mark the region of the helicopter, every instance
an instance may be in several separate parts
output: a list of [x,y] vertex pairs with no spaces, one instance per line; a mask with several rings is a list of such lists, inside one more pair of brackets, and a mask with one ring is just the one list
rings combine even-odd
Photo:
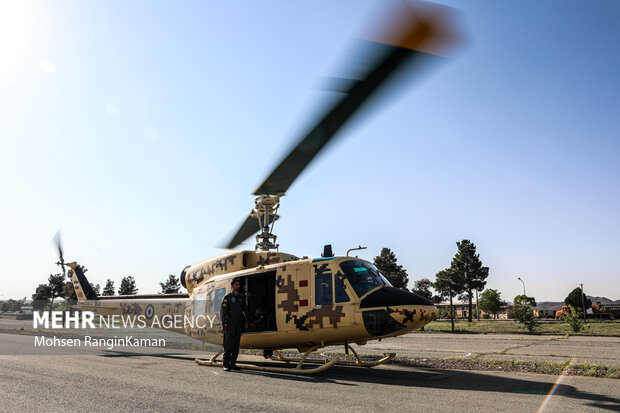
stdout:
[[[231,279],[240,279],[250,315],[239,348],[262,350],[266,358],[286,362],[285,367],[242,364],[242,369],[309,374],[323,371],[337,364],[367,367],[383,364],[394,358],[394,353],[384,354],[383,358],[370,362],[362,360],[350,344],[363,345],[369,341],[402,335],[419,329],[435,318],[437,310],[433,303],[414,293],[393,287],[371,262],[349,255],[352,249],[344,256],[335,256],[330,245],[324,246],[321,257],[311,258],[280,252],[273,226],[279,219],[280,201],[294,181],[345,125],[398,76],[410,76],[418,72],[420,67],[436,60],[442,60],[459,47],[460,35],[457,13],[451,8],[424,2],[401,2],[390,12],[390,16],[360,40],[362,55],[345,77],[337,79],[333,90],[338,97],[329,104],[315,123],[310,126],[284,158],[254,191],[255,199],[251,211],[225,246],[230,252],[184,267],[179,280],[188,293],[120,296],[97,296],[77,262],[65,263],[60,238],[56,238],[61,268],[69,267],[77,299],[77,308],[105,315],[143,315],[149,320],[164,316],[207,317],[208,322],[201,326],[186,323],[164,328],[215,345],[222,345],[222,327],[219,312],[223,297],[231,291]],[[355,361],[345,361],[337,358],[320,360],[308,357],[314,350],[341,344],[354,353]],[[196,364],[221,367],[220,352],[209,359],[196,359]],[[258,232],[254,250],[232,250]],[[303,355],[298,358],[284,357],[283,349],[297,349]],[[318,367],[307,368],[307,363],[320,363]]]

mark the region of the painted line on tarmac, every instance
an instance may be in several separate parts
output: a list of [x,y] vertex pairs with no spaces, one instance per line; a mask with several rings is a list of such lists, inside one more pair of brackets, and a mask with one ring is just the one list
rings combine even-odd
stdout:
[[558,377],[553,385],[543,400],[536,413],[542,413],[545,409],[553,396],[558,387],[563,381],[569,368],[573,361],[572,357],[569,362]]

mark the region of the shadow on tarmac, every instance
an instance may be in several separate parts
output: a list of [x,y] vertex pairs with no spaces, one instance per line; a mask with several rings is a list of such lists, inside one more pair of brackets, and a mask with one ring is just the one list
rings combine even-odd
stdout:
[[[233,372],[229,374],[250,374],[282,380],[311,383],[327,383],[343,386],[355,386],[359,383],[367,383],[420,388],[438,388],[450,390],[465,390],[507,393],[547,395],[553,386],[552,382],[536,381],[537,374],[531,374],[527,380],[521,377],[506,377],[479,371],[445,370],[422,368],[410,368],[406,367],[388,368],[377,367],[371,368],[336,366],[327,371],[309,376],[280,373],[247,371]],[[567,397],[586,401],[586,405],[600,409],[615,411],[620,411],[620,398],[582,391],[570,385],[559,384],[554,392],[556,396]],[[111,351],[101,356],[106,357],[154,357],[190,361],[194,360],[196,356],[179,353],[142,353]],[[251,362],[255,365],[266,366],[282,366],[282,363],[266,361]],[[199,368],[215,368],[213,367],[195,366]]]

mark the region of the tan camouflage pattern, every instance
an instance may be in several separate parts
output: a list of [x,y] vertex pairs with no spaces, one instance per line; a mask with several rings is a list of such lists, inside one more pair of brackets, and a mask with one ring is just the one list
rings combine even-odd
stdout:
[[[276,252],[239,251],[226,254],[191,266],[187,270],[189,298],[176,300],[156,299],[133,300],[129,303],[117,300],[80,301],[80,307],[102,314],[145,314],[149,305],[153,307],[152,312],[160,316],[167,314],[181,314],[189,317],[206,316],[209,321],[204,328],[186,326],[178,332],[215,345],[222,345],[222,331],[219,311],[221,301],[215,302],[217,297],[222,297],[231,291],[230,282],[232,278],[275,271],[275,299],[277,331],[263,332],[246,332],[242,335],[241,348],[270,349],[297,348],[302,350],[315,345],[323,346],[350,343],[365,344],[368,340],[380,338],[371,336],[364,326],[360,304],[361,298],[356,297],[351,286],[340,270],[339,263],[352,258],[338,257],[328,260],[315,262],[311,259],[299,259],[292,255]],[[376,308],[366,308],[362,310],[384,310],[405,327],[387,336],[398,336],[418,329],[433,320],[437,311],[434,306],[405,305]],[[314,302],[316,274],[332,274],[332,284],[341,279],[351,301],[320,306]]]
[[283,262],[297,260],[298,258],[291,254],[267,251],[235,251],[223,255],[200,262],[189,267],[186,271],[186,283],[188,292],[191,294],[194,288],[214,276],[230,273],[244,269],[261,268],[267,265]]

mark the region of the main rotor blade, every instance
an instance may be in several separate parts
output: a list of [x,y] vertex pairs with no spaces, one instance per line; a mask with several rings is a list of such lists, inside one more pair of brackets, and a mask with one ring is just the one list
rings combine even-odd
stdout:
[[66,276],[66,271],[64,265],[64,261],[62,244],[61,237],[61,232],[59,229],[53,238],[53,240],[58,250],[59,258],[59,264],[61,267],[63,272],[63,276]]
[[[227,242],[223,248],[231,249],[235,247],[243,242],[254,234],[260,230],[259,222],[258,219],[252,210],[249,215],[241,225],[233,237]],[[270,222],[277,220],[279,216],[270,215]]]
[[58,230],[54,236],[53,240],[55,245],[58,250],[58,258],[60,258],[60,262],[65,262],[63,261],[62,252],[62,242],[60,238],[60,230]]
[[236,233],[225,246],[224,248],[232,249],[244,241],[255,233],[259,231],[259,223],[257,218],[251,216],[252,212],[251,212],[239,228]]
[[[273,171],[254,191],[254,195],[276,195],[285,193],[299,175],[324,147],[353,116],[397,70],[409,61],[422,60],[430,56],[443,56],[459,42],[458,28],[454,27],[455,14],[451,8],[434,4],[418,2],[411,4],[398,2],[400,7],[394,9],[390,18],[383,22],[379,32],[372,33],[367,39],[367,47],[364,51],[364,67],[355,67],[356,73],[347,75],[348,79],[342,79],[341,84],[346,84],[346,89],[337,91],[342,93],[342,97],[324,112],[323,116],[302,136],[298,143]],[[360,68],[364,73],[358,73]]]

